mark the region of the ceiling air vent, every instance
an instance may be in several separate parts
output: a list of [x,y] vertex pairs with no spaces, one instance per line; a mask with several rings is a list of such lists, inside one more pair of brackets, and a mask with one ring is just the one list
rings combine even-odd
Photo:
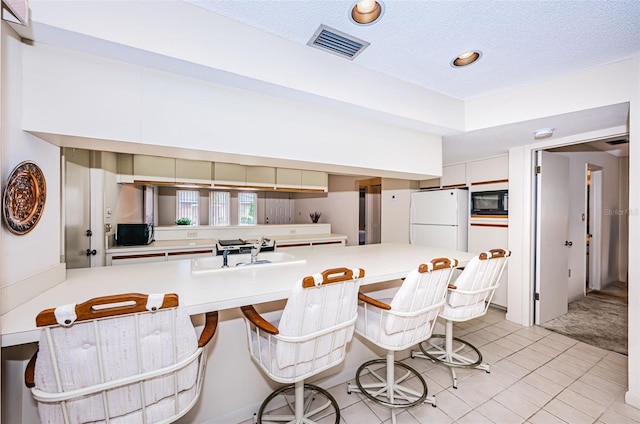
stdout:
[[364,41],[326,26],[322,24],[315,32],[307,44],[308,45],[331,53],[347,59],[352,60],[364,50],[370,43]]
[[624,139],[621,139],[617,140],[607,141],[606,143],[610,145],[616,145],[627,144],[628,142],[628,140]]

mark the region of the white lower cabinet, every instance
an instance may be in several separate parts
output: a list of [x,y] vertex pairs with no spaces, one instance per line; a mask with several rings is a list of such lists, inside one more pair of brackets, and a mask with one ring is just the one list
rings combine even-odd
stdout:
[[[496,223],[472,223],[470,225],[468,235],[468,251],[472,253],[478,253],[495,248],[500,248],[507,249],[508,235],[508,228],[504,222]],[[500,283],[500,287],[496,291],[492,300],[491,304],[507,309],[507,271],[505,267]]]
[[194,249],[188,250],[181,249],[146,252],[107,253],[106,262],[106,266],[141,263],[162,262],[172,260],[190,259],[215,255],[215,248],[203,248],[195,250]]
[[320,249],[329,247],[344,246],[346,245],[346,241],[343,238],[338,240],[316,240],[294,241],[276,241],[276,250],[282,250],[305,249]]

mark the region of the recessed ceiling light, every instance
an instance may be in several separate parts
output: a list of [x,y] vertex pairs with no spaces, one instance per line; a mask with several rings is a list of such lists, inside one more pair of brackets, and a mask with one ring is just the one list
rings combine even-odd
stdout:
[[477,61],[482,55],[481,51],[474,50],[470,50],[472,51],[467,51],[462,53],[452,60],[451,66],[456,67],[461,67],[469,65]]
[[534,139],[538,140],[543,139],[550,138],[553,134],[555,129],[553,128],[544,128],[546,129],[541,129],[534,132]]
[[363,25],[372,24],[380,18],[383,12],[382,2],[374,0],[360,0],[352,6],[350,15],[352,19],[356,24]]

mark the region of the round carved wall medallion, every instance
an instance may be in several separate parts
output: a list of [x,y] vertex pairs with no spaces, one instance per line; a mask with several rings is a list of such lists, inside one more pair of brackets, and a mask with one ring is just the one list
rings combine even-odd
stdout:
[[46,198],[46,184],[43,172],[35,163],[28,161],[24,161],[14,168],[9,177],[5,185],[3,196],[3,218],[9,230],[13,233],[19,235],[25,234],[32,230],[38,222],[42,214]]

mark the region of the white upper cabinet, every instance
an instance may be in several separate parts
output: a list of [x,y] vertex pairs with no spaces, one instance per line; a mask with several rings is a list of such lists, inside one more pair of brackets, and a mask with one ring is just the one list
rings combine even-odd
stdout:
[[232,186],[262,189],[274,189],[276,182],[276,169],[272,167],[256,166],[251,166],[229,163],[216,162],[214,165],[213,179],[215,185],[224,186]]
[[176,160],[173,158],[161,157],[159,156],[133,155],[133,165],[134,181],[166,183],[175,183],[175,164]]
[[463,163],[461,164],[445,166],[443,168],[443,174],[440,180],[441,187],[445,188],[458,187],[463,187],[467,185],[467,170],[466,168],[467,164]]
[[509,171],[509,167],[508,156],[502,156],[493,158],[469,162],[467,166],[470,182],[472,184],[482,184],[504,182],[508,181]]
[[175,180],[176,184],[194,184],[207,187],[211,186],[212,163],[207,161],[203,161],[180,159],[175,159]]
[[246,166],[246,185],[250,187],[263,188],[268,188],[273,189],[276,185],[276,168],[272,167],[258,166]]
[[244,187],[246,183],[246,166],[238,164],[231,163],[215,162],[213,168],[213,173],[214,185],[235,186]]
[[284,190],[309,191],[325,192],[328,191],[328,177],[327,172],[284,168],[277,168],[276,173],[276,188]]

